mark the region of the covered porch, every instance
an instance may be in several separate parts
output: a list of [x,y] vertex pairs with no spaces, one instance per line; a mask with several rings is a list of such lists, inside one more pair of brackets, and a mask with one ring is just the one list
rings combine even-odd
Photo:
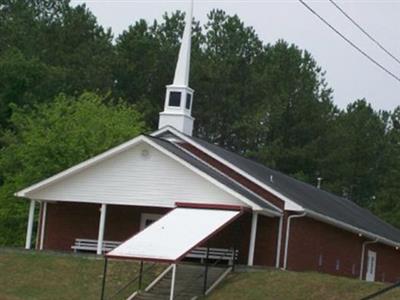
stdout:
[[[210,239],[240,218],[248,209],[239,206],[201,205],[178,203],[174,209],[105,255],[105,259],[101,300],[105,299],[105,292],[107,273],[107,259],[129,259],[142,261],[138,281],[142,283],[143,261],[168,263],[169,267],[142,291],[139,283],[139,289],[127,299],[148,299],[153,298],[172,299],[192,299],[202,295],[207,295],[234,267],[238,257],[237,240],[230,249],[210,248]],[[204,267],[197,265],[179,264],[188,257],[201,258],[204,263]],[[218,267],[218,263],[228,259],[228,265]],[[206,245],[204,253],[200,249],[200,245]],[[235,223],[236,230],[240,229],[240,223]],[[209,264],[211,259],[213,263]]]
[[[92,240],[95,244],[92,250],[100,255],[112,249],[105,247],[106,242],[118,242],[114,247],[136,234],[169,212],[173,208],[123,205],[64,202],[38,201],[32,200],[29,213],[25,249],[31,249],[33,244],[33,229],[37,227],[35,247],[40,250],[73,251],[78,239]],[[245,209],[244,213],[230,224],[214,235],[207,242],[207,246],[211,248],[230,249],[234,247],[238,250],[238,263],[252,265],[276,266],[280,255],[280,237],[282,229],[280,225],[280,217],[268,216],[264,213]],[[38,226],[34,226],[35,209],[39,206]],[[198,246],[205,248],[205,242]],[[199,206],[204,207],[204,203]]]

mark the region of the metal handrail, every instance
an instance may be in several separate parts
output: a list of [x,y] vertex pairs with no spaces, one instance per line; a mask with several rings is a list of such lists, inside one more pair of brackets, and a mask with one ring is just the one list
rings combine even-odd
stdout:
[[361,300],[367,300],[372,299],[385,293],[395,288],[396,288],[400,287],[400,281],[398,282],[393,284],[376,292],[365,297],[361,298]]
[[[211,267],[215,267],[219,262],[223,261],[223,258],[225,254],[221,254],[217,260],[211,265]],[[177,297],[184,293],[186,290],[184,289],[182,290],[177,294],[176,295],[175,297]],[[235,264],[236,256],[235,251],[235,247],[234,249],[233,260],[233,264]],[[196,277],[195,276],[195,280],[197,280],[202,277],[203,277],[203,271],[201,274]]]
[[[140,273],[126,284],[121,288],[109,297],[108,296],[108,300],[112,299],[116,296],[118,295],[128,287],[132,284],[139,280],[141,280],[142,276],[148,272],[155,267],[156,263],[154,263]],[[140,290],[140,287],[139,288]]]
[[[222,259],[223,255],[222,254],[218,260],[217,260],[210,266],[211,268],[216,266],[218,263],[222,261]],[[235,264],[236,256],[234,251],[233,262],[233,264]],[[207,289],[207,283],[206,281],[205,286],[206,287],[203,292],[205,293]]]

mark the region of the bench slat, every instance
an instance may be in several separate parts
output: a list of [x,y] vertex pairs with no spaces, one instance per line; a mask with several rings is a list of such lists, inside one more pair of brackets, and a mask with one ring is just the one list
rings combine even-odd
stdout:
[[[237,259],[239,250],[226,249],[222,248],[209,248],[208,253],[208,258],[211,259],[218,259],[232,261],[234,258]],[[203,259],[207,258],[207,248],[203,247],[198,247],[190,251],[186,256],[186,257],[193,258],[198,258]]]
[[[208,257],[210,259],[219,259],[224,260],[231,261],[235,258],[237,260],[239,251],[236,248],[235,250],[223,248],[209,248]],[[89,251],[97,251],[97,245],[98,241],[94,239],[77,238],[71,248],[76,251],[80,250]],[[205,259],[207,256],[207,247],[197,247],[188,253],[185,257],[194,258]],[[105,240],[107,241],[103,241],[102,250],[105,251],[110,251],[122,244],[122,242],[114,241],[109,241]]]
[[[97,251],[97,247],[98,241],[93,239],[88,239],[79,238],[75,239],[74,245],[71,246],[71,250],[72,249],[76,251],[78,250],[91,251]],[[103,240],[102,250],[104,251],[108,251],[112,250],[120,245],[123,242],[113,241],[109,241],[105,240],[104,242]]]

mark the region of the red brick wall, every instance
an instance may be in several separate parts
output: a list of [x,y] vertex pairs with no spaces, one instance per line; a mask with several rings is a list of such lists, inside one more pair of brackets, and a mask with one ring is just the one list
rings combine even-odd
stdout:
[[[288,252],[288,269],[298,271],[317,271],[331,274],[359,278],[362,243],[365,239],[351,233],[307,217],[292,219]],[[47,215],[44,244],[44,249],[59,250],[70,250],[75,238],[86,238],[97,239],[100,205],[93,204],[61,203],[49,203],[47,207]],[[140,213],[165,214],[169,209],[144,207],[120,206],[108,205],[107,211],[105,239],[123,241],[138,232],[140,224]],[[235,243],[239,245],[239,262],[243,264],[247,263],[251,223],[251,213],[245,213],[236,221],[230,224],[214,236],[207,244],[211,247],[232,247]],[[279,218],[270,218],[263,216],[259,216],[254,261],[255,265],[275,266]],[[381,244],[373,244],[366,247],[365,255],[364,278],[366,270],[368,248],[377,253],[376,281],[393,282],[400,279],[400,250]],[[336,260],[340,261],[339,270],[336,269]],[[320,255],[322,255],[322,266],[318,264]],[[282,245],[282,252],[281,256],[283,261],[284,242]]]
[[[291,220],[291,229],[288,253],[288,270],[303,271],[312,270],[337,275],[359,278],[361,258],[362,244],[366,239],[355,234],[315,220],[306,217]],[[367,258],[367,250],[370,249],[377,252],[376,281],[384,281],[393,282],[400,279],[400,252],[394,248],[381,244],[367,245],[365,253],[363,278],[365,278]],[[322,266],[319,265],[319,256],[322,255]],[[340,263],[338,271],[336,268],[336,263],[338,259]]]
[[257,228],[255,249],[254,258],[254,264],[256,265],[271,266],[275,267],[276,258],[277,242],[279,226],[279,218],[271,218],[264,216],[258,215],[258,224]]
[[[57,203],[49,203],[47,207],[47,213],[44,245],[44,249],[70,251],[73,244],[76,238],[80,238],[97,239],[100,214],[100,204],[71,203],[59,202]],[[162,208],[142,207],[108,205],[107,209],[104,239],[116,241],[124,241],[139,231],[140,227],[140,213],[163,214],[167,213],[169,209]],[[211,247],[231,247],[238,243],[239,256],[240,263],[247,263],[249,239],[250,239],[251,213],[246,213],[237,220],[221,230],[207,243]]]
[[142,213],[157,214],[163,215],[171,210],[166,208],[146,207],[124,206],[108,205],[107,208],[106,226],[104,235],[104,239],[108,240],[121,241],[127,240],[129,238],[140,230],[140,221]]
[[[310,270],[314,270],[332,274],[353,277],[358,277],[360,269],[360,264],[361,250],[363,239],[357,235],[306,217],[301,218],[292,219],[288,252],[288,259],[287,268],[291,270],[303,271]],[[322,266],[319,265],[319,256],[322,255]],[[339,262],[339,269],[336,268],[337,259]]]
[[[246,213],[236,221],[230,224],[209,240],[208,245],[211,247],[230,248],[236,244],[239,251],[239,263],[247,265],[250,239],[252,213]],[[254,265],[275,266],[276,252],[276,246],[279,218],[271,218],[259,215],[258,221],[254,259]]]
[[[258,265],[275,266],[277,241],[279,224],[279,218],[269,218],[260,216],[258,222],[256,245],[256,249],[254,259],[254,264]],[[284,208],[284,201],[283,201],[274,195],[230,168],[188,143],[184,143],[180,145],[193,154],[217,169],[231,178],[237,181],[244,186],[269,202],[282,209]],[[250,215],[249,224],[246,228],[246,240],[242,243],[242,247],[246,247],[243,257],[247,257],[248,253],[248,246],[250,237],[251,217]],[[244,259],[242,263],[248,263]]]
[[239,251],[239,255],[238,259],[239,263],[243,264],[247,264],[249,241],[250,241],[251,213],[245,213],[235,221],[231,223],[220,231],[207,242],[201,246],[210,246],[208,247],[227,248],[236,247]]
[[73,245],[75,238],[80,238],[97,239],[100,212],[99,211],[100,205],[92,204],[59,203],[48,203],[47,208],[46,226],[44,240],[44,249],[55,250],[71,250],[71,245]]
[[[361,250],[363,239],[357,235],[324,223],[307,218],[293,219],[289,247],[288,268],[294,270],[311,270],[358,278],[360,270]],[[264,265],[274,265],[273,259],[277,255],[275,254],[278,232],[279,218],[259,220],[257,232],[257,237],[255,257],[255,264]],[[285,203],[280,199],[225,165],[188,143],[183,143],[181,146],[230,177],[236,180],[271,203],[282,209]],[[391,247],[380,244],[372,246],[378,248],[376,278],[377,280],[394,281],[399,279],[400,267],[400,252]],[[280,266],[283,266],[287,217],[292,213],[284,211],[284,217],[281,244],[282,242]],[[319,258],[322,254],[322,266],[319,265]],[[335,266],[339,260],[339,269]],[[245,243],[248,244],[248,238]]]
[[[59,202],[57,203],[49,203],[47,207],[47,213],[44,244],[44,249],[55,250],[70,250],[76,238],[97,239],[100,214],[100,204],[71,203]],[[160,208],[108,205],[107,209],[104,239],[118,241],[123,241],[139,231],[140,221],[140,214],[144,213],[165,214],[170,209]]]
[[396,282],[400,280],[400,251],[392,247],[382,244],[371,244],[366,246],[364,262],[364,279],[367,269],[367,256],[368,250],[375,251],[377,255],[376,258],[376,265],[375,280],[377,281]]
[[[44,249],[51,250],[55,250],[70,251],[75,239],[80,238],[97,239],[100,214],[100,205],[96,204],[72,203],[59,202],[57,203],[49,203],[47,207],[47,213],[44,245]],[[140,225],[140,213],[166,214],[170,209],[160,208],[125,206],[108,205],[107,210],[104,240],[124,241],[139,231]],[[239,251],[239,263],[247,264],[251,225],[251,213],[246,212],[237,220],[224,228],[208,241],[209,247],[219,247],[228,248],[236,246]],[[259,216],[257,232],[255,259],[255,264],[261,265],[274,266],[275,262],[276,238],[278,219]]]

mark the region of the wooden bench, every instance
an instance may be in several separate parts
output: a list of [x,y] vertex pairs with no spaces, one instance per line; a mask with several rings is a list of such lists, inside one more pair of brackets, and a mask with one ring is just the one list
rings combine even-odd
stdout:
[[[221,260],[228,261],[229,265],[232,265],[234,259],[237,260],[239,252],[238,250],[229,249],[223,248],[209,248],[208,257],[208,259],[217,260]],[[197,258],[201,259],[202,263],[207,257],[207,248],[205,247],[197,247],[189,252],[186,256],[188,258]]]
[[[95,252],[97,251],[97,247],[98,241],[93,239],[89,239],[77,238],[74,243],[75,244],[70,247],[75,251],[73,252],[82,251],[90,251]],[[107,252],[112,250],[117,247],[121,244],[121,242],[115,241],[108,241],[104,240],[103,243],[102,250],[103,252]]]

